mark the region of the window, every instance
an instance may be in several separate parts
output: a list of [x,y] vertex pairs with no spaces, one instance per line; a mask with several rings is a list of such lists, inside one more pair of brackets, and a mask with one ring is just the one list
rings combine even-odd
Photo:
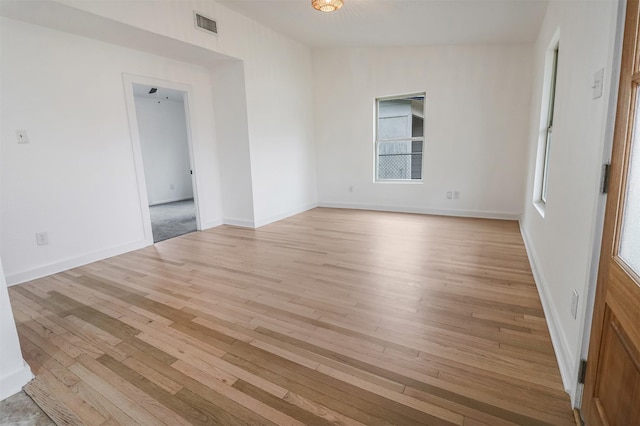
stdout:
[[552,138],[554,112],[557,74],[558,57],[559,49],[558,44],[556,44],[552,56],[550,82],[547,94],[548,100],[548,107],[546,121],[546,129],[542,157],[542,166],[540,175],[541,177],[539,203],[546,204],[547,198],[548,178],[549,162]]
[[376,181],[422,181],[422,174],[424,135],[425,93],[412,95],[395,97],[389,97],[376,99],[376,138],[375,143],[376,165]]

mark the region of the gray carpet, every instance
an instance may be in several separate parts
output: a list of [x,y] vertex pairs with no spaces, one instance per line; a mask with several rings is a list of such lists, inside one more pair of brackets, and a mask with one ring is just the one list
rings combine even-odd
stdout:
[[151,219],[154,242],[158,242],[192,232],[197,231],[194,199],[150,206]]

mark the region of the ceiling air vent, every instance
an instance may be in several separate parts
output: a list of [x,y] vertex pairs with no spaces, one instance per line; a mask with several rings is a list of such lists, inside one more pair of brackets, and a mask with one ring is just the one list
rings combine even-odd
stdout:
[[195,23],[195,27],[204,30],[217,35],[218,34],[217,25],[216,21],[208,18],[194,11]]

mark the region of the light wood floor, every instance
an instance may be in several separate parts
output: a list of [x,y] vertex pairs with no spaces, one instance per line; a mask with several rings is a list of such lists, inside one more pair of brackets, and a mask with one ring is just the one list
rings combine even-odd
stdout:
[[10,288],[10,295],[25,358],[37,377],[25,389],[58,424],[206,424],[416,424],[501,425],[574,424],[568,395],[564,393],[542,309],[516,222],[342,210],[316,209],[256,230],[223,226],[160,243],[154,246]]

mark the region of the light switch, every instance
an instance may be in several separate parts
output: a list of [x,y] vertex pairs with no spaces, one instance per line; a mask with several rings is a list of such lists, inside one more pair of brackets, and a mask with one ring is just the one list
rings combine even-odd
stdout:
[[16,130],[16,135],[18,144],[19,143],[29,143],[29,137],[28,139],[27,131],[23,129],[18,129],[20,130]]
[[603,93],[604,75],[604,68],[599,69],[594,75],[594,83],[592,87],[593,91],[593,99],[597,99],[601,97]]

